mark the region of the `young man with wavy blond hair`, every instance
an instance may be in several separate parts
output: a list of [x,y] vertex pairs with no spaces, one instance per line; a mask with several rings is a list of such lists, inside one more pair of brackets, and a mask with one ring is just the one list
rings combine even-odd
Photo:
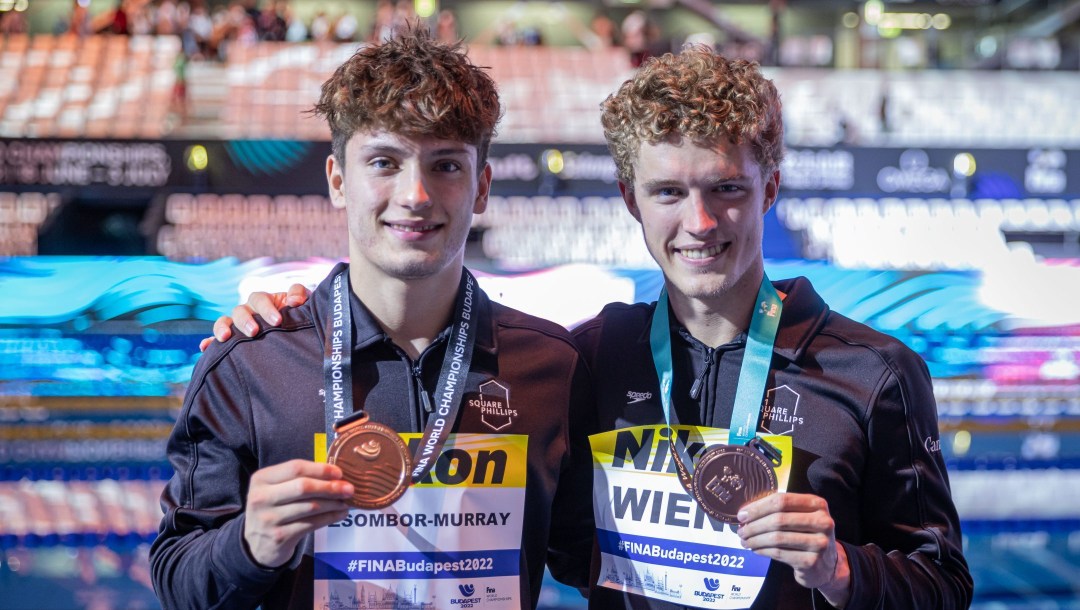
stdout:
[[[675,608],[684,606],[778,608],[964,608],[970,604],[972,584],[962,553],[959,524],[941,454],[932,386],[925,363],[902,343],[831,311],[805,278],[768,282],[761,253],[764,217],[777,199],[783,153],[782,108],[777,90],[752,62],[726,59],[700,46],[651,60],[604,103],[602,120],[626,206],[640,224],[648,249],[664,272],[667,310],[658,315],[656,304],[612,305],[573,332],[593,371],[599,431],[669,423],[729,430],[728,443],[738,436],[740,395],[755,369],[754,350],[764,345],[758,373],[762,383],[746,398],[751,423],[745,437],[761,436],[789,449],[777,460],[787,492],[769,494],[733,510],[734,529],[704,535],[693,519],[662,519],[665,528],[650,535],[693,543],[711,534],[726,556],[757,565],[756,581],[749,567],[702,566],[695,574],[714,572],[704,588],[687,576],[682,581],[695,592],[676,601],[654,588],[627,586],[607,570],[643,572],[658,565],[654,557],[629,553],[603,543],[642,534],[641,523],[595,501],[603,564],[590,598],[590,608]],[[664,416],[664,360],[656,338],[667,335],[668,415]],[[651,393],[654,399],[627,405],[628,391]],[[772,339],[766,340],[767,316],[780,311]],[[612,489],[602,489],[599,476],[595,498],[620,498]],[[666,318],[670,325],[655,336],[653,325]]]

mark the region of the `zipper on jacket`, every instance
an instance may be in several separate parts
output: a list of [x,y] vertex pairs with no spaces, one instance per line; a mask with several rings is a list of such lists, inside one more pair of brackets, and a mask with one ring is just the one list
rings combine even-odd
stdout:
[[704,368],[700,374],[693,383],[689,394],[691,399],[697,401],[700,397],[704,382],[711,368],[713,361],[714,348],[709,347],[705,347]]
[[419,363],[416,363],[410,368],[417,387],[423,411],[429,414],[433,412],[433,406],[430,398],[423,384]]

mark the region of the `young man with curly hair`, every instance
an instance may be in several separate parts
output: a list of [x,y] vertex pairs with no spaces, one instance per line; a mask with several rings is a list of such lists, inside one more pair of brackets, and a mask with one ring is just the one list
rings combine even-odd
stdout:
[[[639,221],[648,248],[665,275],[665,295],[658,304],[612,305],[573,332],[593,372],[599,430],[650,429],[665,423],[729,430],[726,442],[760,436],[785,449],[776,461],[784,493],[773,493],[730,510],[734,527],[718,534],[697,526],[691,503],[669,497],[659,528],[649,531],[647,513],[638,520],[618,502],[627,502],[630,477],[598,476],[595,503],[602,562],[589,607],[604,608],[752,607],[757,608],[965,608],[970,604],[972,583],[962,552],[959,524],[939,446],[935,404],[928,370],[920,358],[900,342],[831,311],[805,278],[770,282],[765,275],[762,252],[763,218],[777,199],[783,153],[783,127],[779,94],[754,63],[725,59],[702,47],[651,60],[603,104],[602,121],[627,210]],[[621,540],[679,539],[690,551],[710,534],[730,560],[686,573],[681,597],[676,602],[668,592],[627,584],[621,574],[665,565],[652,556],[626,552]],[[695,501],[708,501],[716,488],[705,486],[690,489]],[[719,492],[736,494],[751,479],[734,480]],[[690,577],[716,570],[703,588]],[[629,394],[651,398],[628,403]]]
[[[580,575],[574,584],[583,585],[591,542],[591,511],[576,498],[589,494],[586,426],[571,421],[591,414],[590,386],[583,361],[566,329],[491,302],[462,264],[473,214],[484,211],[492,178],[486,155],[501,110],[494,82],[457,47],[439,44],[418,26],[380,45],[362,47],[324,85],[316,111],[327,118],[334,142],[325,166],[331,202],[347,211],[350,265],[338,264],[305,305],[286,311],[276,329],[211,346],[198,362],[167,451],[175,473],[161,496],[165,516],[150,555],[155,588],[166,608],[251,608],[400,607],[433,608],[452,604],[494,608],[532,607],[537,603],[546,558],[553,572]],[[354,436],[364,442],[328,451],[341,461],[327,464],[327,446]],[[569,473],[582,475],[584,487],[572,489]],[[356,409],[371,420],[348,419]]]
[[[940,449],[934,397],[926,364],[902,343],[831,311],[805,278],[770,282],[765,273],[762,253],[763,219],[778,196],[784,144],[780,96],[754,63],[722,58],[704,47],[652,59],[603,104],[602,121],[627,209],[640,223],[646,244],[664,273],[664,290],[656,304],[611,304],[573,333],[589,364],[595,392],[594,493],[597,550],[589,599],[590,608],[966,608],[971,602],[972,581],[962,554],[959,525]],[[264,295],[249,301],[270,317],[274,300]],[[241,306],[233,314],[250,322],[250,312]]]

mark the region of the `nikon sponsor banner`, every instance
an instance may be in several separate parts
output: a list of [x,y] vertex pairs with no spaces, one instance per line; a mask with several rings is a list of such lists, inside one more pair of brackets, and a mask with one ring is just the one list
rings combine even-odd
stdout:
[[[743,548],[734,528],[710,518],[680,484],[670,452],[670,438],[674,432],[676,446],[695,458],[707,447],[727,442],[728,430],[701,427],[656,425],[627,428],[590,436],[594,465],[594,507],[602,562],[598,585],[673,603],[696,607],[725,609],[749,607],[758,596],[770,561]],[[792,454],[790,436],[765,436],[786,458],[777,473],[779,491],[786,491],[790,468],[786,459]]]
[[[520,552],[526,479],[527,435],[452,434],[431,471],[420,484],[411,486],[395,504],[380,510],[351,510],[346,519],[315,532],[315,609],[345,607],[432,609],[478,608],[496,610],[520,608]],[[325,460],[326,435],[316,435],[316,459]],[[415,451],[421,434],[401,434],[411,451]]]

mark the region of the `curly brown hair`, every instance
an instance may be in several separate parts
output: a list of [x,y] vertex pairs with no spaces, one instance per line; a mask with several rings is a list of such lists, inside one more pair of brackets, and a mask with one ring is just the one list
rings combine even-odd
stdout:
[[502,111],[495,82],[483,69],[472,64],[465,53],[461,43],[445,44],[436,41],[425,27],[413,23],[392,39],[380,44],[363,46],[351,58],[344,62],[322,86],[320,98],[312,111],[325,117],[331,129],[333,155],[344,164],[346,144],[356,132],[377,129],[413,136],[429,136],[476,145],[478,153],[478,171],[484,168],[489,146]]
[[763,76],[757,64],[742,60],[730,60],[716,54],[706,46],[687,47],[678,55],[668,54],[648,59],[635,76],[626,82],[602,103],[602,121],[608,146],[616,164],[618,180],[632,189],[634,178],[633,164],[643,141],[654,144],[667,139],[686,137],[696,143],[707,143],[723,137],[737,144],[748,142],[765,177],[780,167],[784,152],[781,102],[774,84]]

